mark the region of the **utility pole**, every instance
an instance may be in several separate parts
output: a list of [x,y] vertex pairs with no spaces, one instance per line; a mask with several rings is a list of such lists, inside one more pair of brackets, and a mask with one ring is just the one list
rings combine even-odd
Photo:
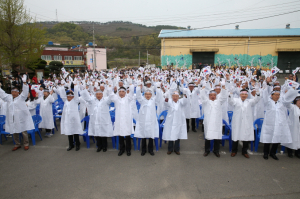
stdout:
[[148,64],[148,49],[147,51],[147,66]]
[[56,10],[56,20],[58,23],[58,18],[57,9]]
[[139,52],[139,67],[140,65],[140,50]]
[[96,57],[95,52],[96,54],[95,49],[95,43],[94,30],[94,22],[93,24],[93,41],[94,53],[94,57],[95,61],[93,60],[94,71],[95,69],[96,71]]

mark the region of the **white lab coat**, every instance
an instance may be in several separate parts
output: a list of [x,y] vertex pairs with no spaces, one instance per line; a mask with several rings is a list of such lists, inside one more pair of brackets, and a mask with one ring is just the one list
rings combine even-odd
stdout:
[[186,93],[188,102],[189,102],[184,110],[185,114],[187,119],[194,118],[199,118],[200,116],[200,109],[198,99],[198,94],[200,94],[200,91],[198,87],[195,87],[191,93],[190,89],[186,88],[181,89],[182,92]]
[[28,108],[30,112],[31,116],[36,115],[36,109],[37,103],[36,105],[36,100],[30,101],[30,98],[29,100],[25,102],[27,107],[28,107]]
[[[80,120],[81,120],[86,116],[87,102],[81,97],[79,97],[80,107],[79,113],[80,115]],[[84,128],[84,123],[85,122],[81,123],[83,130]]]
[[183,97],[185,98],[179,99],[176,104],[171,98],[168,102],[165,102],[165,106],[168,111],[168,113],[164,126],[163,135],[162,139],[168,141],[175,141],[179,139],[187,139],[187,135],[186,118],[184,111],[184,108],[188,102],[187,98]]
[[239,141],[237,140],[244,141],[253,141],[254,139],[253,115],[252,110],[254,105],[260,100],[260,96],[255,96],[254,99],[247,99],[243,101],[239,98],[233,98],[233,96],[228,97],[228,102],[234,107],[232,121],[231,125],[232,129],[232,140],[235,141]]
[[6,102],[1,99],[0,100],[0,115],[6,115],[7,107],[7,102]]
[[0,87],[0,98],[7,102],[5,131],[10,133],[12,134],[30,130],[34,129],[34,124],[30,113],[25,103],[26,98],[27,100],[29,90],[29,86],[24,84],[22,93],[17,97],[13,99],[12,95],[10,94],[6,94]]
[[219,113],[223,110],[222,109],[223,103],[227,101],[227,91],[222,89],[217,99],[213,101],[209,99],[206,93],[206,90],[202,89],[200,94],[201,98],[203,111],[205,116],[204,119],[204,127],[205,139],[209,140],[218,139],[222,139],[222,127],[223,123],[222,119],[222,114]]
[[[297,95],[297,90],[295,93],[295,90],[290,90],[286,93],[285,97],[280,100],[279,99],[275,105],[275,102],[270,97],[266,91],[267,91],[265,88],[263,98],[264,96],[264,101],[266,109],[266,111],[264,121],[262,127],[261,133],[260,142],[265,143],[291,143],[292,139],[288,123],[287,116],[287,109],[286,107],[290,105],[290,104]],[[291,98],[287,97],[289,96],[293,96]]]
[[88,131],[88,135],[91,136],[108,137],[112,137],[113,135],[113,129],[110,115],[109,110],[109,106],[111,102],[111,100],[107,97],[103,97],[100,101],[96,98],[91,97],[87,91],[88,90],[84,90],[80,92],[81,96],[92,108],[91,112],[88,114],[90,114],[90,118]]
[[292,142],[290,143],[282,143],[282,145],[291,149],[298,150],[296,149],[300,149],[300,120],[299,122],[300,114],[300,109],[295,105],[290,104],[288,107],[289,113],[289,126],[291,133],[292,138]]
[[83,134],[80,117],[78,109],[79,98],[78,95],[78,89],[79,91],[78,85],[74,85],[74,98],[70,101],[67,100],[66,92],[65,91],[63,86],[58,89],[54,91],[59,94],[64,102],[63,113],[62,112],[61,125],[61,134],[67,135],[82,134]]
[[[141,91],[139,86],[138,88],[137,86],[136,95],[138,101],[141,105],[140,110],[138,115],[139,119],[137,122],[135,132],[135,137],[140,138],[158,138],[159,136],[159,129],[156,112],[156,105],[159,101],[159,95],[158,97],[156,96],[152,96],[152,98],[148,100],[144,97],[141,95]],[[157,95],[158,95],[162,94],[159,92],[157,92]]]
[[134,89],[132,84],[130,87],[130,93],[125,95],[126,96],[122,98],[117,95],[111,92],[109,96],[111,100],[115,105],[115,115],[114,132],[114,136],[128,136],[134,133],[133,126],[133,116],[132,111],[131,104],[134,99],[133,95]]
[[53,112],[52,107],[52,103],[54,103],[54,99],[52,95],[49,94],[49,95],[45,100],[44,97],[42,97],[37,100],[36,101],[37,104],[40,104],[40,115],[42,118],[42,120],[40,124],[39,123],[39,128],[52,129],[54,128]]

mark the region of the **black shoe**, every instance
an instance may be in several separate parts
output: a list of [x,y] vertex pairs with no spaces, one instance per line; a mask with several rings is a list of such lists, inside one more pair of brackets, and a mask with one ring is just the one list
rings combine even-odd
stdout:
[[102,149],[103,148],[97,148],[97,152],[100,152]]
[[127,156],[131,156],[131,151],[127,151]]
[[296,157],[300,158],[300,154],[295,154]]
[[144,156],[146,152],[142,152],[141,155],[142,156]]
[[192,129],[193,132],[197,132],[197,130],[196,129]]
[[263,155],[263,158],[266,160],[268,160],[268,155]]
[[219,158],[220,156],[219,152],[212,152],[216,155],[215,156]]
[[107,150],[108,149],[103,149],[103,152],[106,152]]
[[293,154],[292,153],[288,153],[288,157],[291,158],[293,158]]
[[125,152],[121,150],[120,150],[118,154],[118,156],[120,156]]
[[74,147],[75,146],[68,146],[70,147],[66,150],[68,151],[72,150]]
[[78,151],[80,150],[80,145],[77,145],[75,150]]
[[203,156],[205,157],[209,155],[210,152],[204,152]]
[[271,157],[275,160],[279,160],[277,156],[275,155],[277,154],[270,154],[270,158]]
[[149,152],[151,156],[154,156],[155,155],[153,151]]

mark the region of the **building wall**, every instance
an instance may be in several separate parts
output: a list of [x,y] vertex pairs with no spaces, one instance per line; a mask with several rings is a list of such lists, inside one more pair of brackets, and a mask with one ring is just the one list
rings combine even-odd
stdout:
[[[61,62],[65,65],[63,66],[69,66],[71,67],[73,65],[85,65],[84,62],[84,52],[80,51],[66,51],[48,50],[44,50],[42,54],[43,55],[49,55],[51,56],[51,60],[45,60],[47,63],[48,66],[51,61],[55,61],[54,58],[54,56],[62,56],[62,60],[56,60],[59,61],[63,61]],[[82,58],[82,60],[74,60],[74,56],[81,56]],[[72,60],[65,60],[65,57],[63,56],[72,56]]]
[[245,37],[241,38],[233,38],[225,37],[223,38],[168,38],[162,39],[161,46],[161,65],[166,66],[172,64],[180,68],[185,67],[191,68],[192,64],[192,54],[191,49],[195,50],[195,52],[204,52],[216,50],[215,55],[215,65],[238,66],[238,65],[247,66],[252,66],[256,67],[260,66],[263,68],[270,68],[277,65],[278,57],[277,49],[280,48],[292,49],[300,47],[300,37],[251,37],[250,39]]
[[88,68],[90,69],[94,69],[95,66],[93,62],[96,61],[96,70],[107,69],[107,60],[106,49],[104,48],[95,48],[95,50],[96,60],[94,58],[94,48],[87,48],[87,52],[86,57],[87,63],[86,63]]

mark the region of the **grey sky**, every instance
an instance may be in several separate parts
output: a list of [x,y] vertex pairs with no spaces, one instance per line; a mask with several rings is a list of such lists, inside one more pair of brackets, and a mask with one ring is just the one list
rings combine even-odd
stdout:
[[[129,21],[146,25],[173,25],[185,27],[190,25],[194,28],[199,28],[208,27],[230,23],[235,23],[231,25],[213,27],[220,29],[228,29],[234,28],[236,22],[266,17],[279,14],[300,10],[300,0],[49,0],[25,0],[26,7],[30,12],[32,16],[36,17],[38,21],[56,21],[56,15],[55,10],[57,9],[59,21],[96,21],[103,22],[120,20],[125,21]],[[292,28],[300,28],[300,11],[294,13],[250,22],[238,23],[242,29],[273,28],[284,28],[286,23],[290,23]]]

